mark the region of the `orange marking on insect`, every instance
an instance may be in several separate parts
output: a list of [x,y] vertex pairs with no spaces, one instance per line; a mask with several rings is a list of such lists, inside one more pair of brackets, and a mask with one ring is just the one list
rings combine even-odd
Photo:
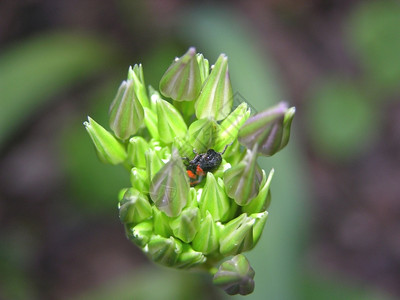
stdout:
[[190,178],[195,179],[198,177],[190,170],[187,170],[187,173]]
[[202,168],[198,165],[196,169],[196,174],[199,176],[204,176],[205,174],[205,173]]

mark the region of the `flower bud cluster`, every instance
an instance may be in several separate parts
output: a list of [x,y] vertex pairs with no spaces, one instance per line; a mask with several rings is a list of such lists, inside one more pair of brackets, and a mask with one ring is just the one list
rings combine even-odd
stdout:
[[[110,108],[110,132],[90,118],[84,123],[101,161],[112,164],[122,164],[129,170],[131,186],[122,190],[119,197],[119,217],[125,228],[127,237],[140,248],[153,261],[166,266],[181,269],[201,269],[209,271],[214,277],[214,283],[226,290],[230,294],[248,294],[254,290],[254,272],[247,260],[241,253],[251,250],[259,241],[268,216],[267,210],[271,199],[270,186],[274,171],[270,171],[268,175],[257,164],[258,155],[270,156],[281,150],[288,143],[291,123],[295,111],[282,102],[273,108],[251,116],[250,108],[243,102],[232,111],[233,95],[228,68],[228,58],[222,53],[210,70],[208,60],[191,48],[182,57],[175,59],[161,79],[159,85],[160,93],[150,87],[146,88],[141,64],[129,68],[127,80],[123,81]],[[204,155],[210,148],[216,151],[217,159]],[[202,170],[207,165],[213,166],[207,171]]]

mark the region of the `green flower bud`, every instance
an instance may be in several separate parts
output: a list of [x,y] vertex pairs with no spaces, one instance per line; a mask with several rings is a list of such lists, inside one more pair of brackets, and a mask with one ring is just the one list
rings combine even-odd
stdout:
[[159,98],[156,103],[157,109],[158,128],[158,132],[160,136],[161,141],[167,144],[173,142],[175,137],[178,136],[182,138],[186,135],[187,130],[187,126],[180,113],[176,109],[176,108],[166,101]]
[[189,197],[189,192],[190,188],[188,176],[186,174],[186,170],[180,157],[177,150],[173,148],[173,152],[170,161],[168,161],[154,177],[151,182],[150,189],[150,196],[157,208],[166,213],[167,216],[172,217],[178,216],[186,204]]
[[190,243],[195,236],[199,228],[200,224],[200,211],[196,206],[191,208],[187,208],[182,211],[179,216],[170,222],[170,226],[173,232],[174,236],[180,239],[186,243]]
[[[274,173],[274,169],[272,169],[269,174],[267,181],[263,179],[264,183],[260,184],[263,185],[258,194],[249,204],[242,207],[242,211],[247,213],[249,214],[262,212],[266,210],[269,204],[270,196],[270,186],[272,178]],[[263,171],[263,178],[265,177],[265,173]]]
[[252,199],[258,195],[259,191],[260,185],[262,178],[262,174],[261,170],[257,164],[256,160],[257,158],[257,144],[252,151],[247,149],[247,153],[245,157],[240,163],[225,171],[224,176],[225,189],[229,197],[233,198],[238,205],[243,206],[249,204]]
[[151,149],[149,149],[145,152],[146,164],[147,176],[150,181],[164,165],[164,164],[160,158],[157,154],[155,150]]
[[131,225],[133,224],[125,224],[126,234],[129,240],[133,242],[137,245],[142,248],[148,243],[150,239],[153,234],[153,223],[151,220],[147,220],[140,223],[134,226]]
[[137,132],[139,128],[143,125],[144,115],[144,111],[142,105],[136,97],[134,89],[134,84],[132,79],[127,81],[123,81],[120,86],[116,96],[111,104],[109,113],[110,117],[110,126],[113,131],[118,138],[125,140]]
[[259,145],[258,150],[259,153],[266,156],[270,156],[281,150],[287,145],[290,135],[290,128],[295,112],[295,107],[288,108],[287,103],[281,102],[273,108],[266,110],[255,115],[248,119],[239,132],[238,138],[241,144],[248,148],[252,148],[257,144]]
[[255,247],[259,240],[262,234],[268,215],[268,213],[267,211],[263,211],[265,212],[252,214],[251,213],[250,218],[253,218],[255,221],[253,228],[253,244],[251,248]]
[[169,224],[170,222],[170,218],[161,211],[159,210],[154,206],[152,207],[153,215],[154,233],[164,237],[168,237],[172,235],[172,231]]
[[214,144],[214,140],[216,131],[218,125],[213,121],[209,119],[202,119],[194,122],[190,125],[189,130],[189,142],[196,151],[200,153],[204,153]]
[[139,136],[135,136],[130,139],[129,142],[127,149],[128,154],[128,158],[131,164],[136,167],[141,168],[146,168],[146,162],[145,153],[149,148],[149,146],[145,139]]
[[174,148],[178,149],[179,153],[181,157],[191,157],[193,154],[193,148],[189,143],[189,142],[184,139],[179,137],[175,137],[174,139],[173,146]]
[[209,118],[219,121],[227,117],[231,111],[233,100],[233,93],[228,71],[228,58],[223,54],[221,54],[207,79],[195,104],[196,115],[198,119]]
[[219,221],[226,221],[230,208],[230,202],[224,190],[224,185],[222,180],[218,177],[218,183],[212,172],[208,172],[206,182],[202,191],[199,204],[200,210],[203,216],[207,215],[206,214],[206,210],[210,212],[214,220]]
[[147,175],[148,177],[146,170],[143,169],[139,169],[135,167],[131,169],[130,177],[130,181],[133,188],[144,193],[148,193],[149,189],[149,181]]
[[113,135],[92,119],[88,116],[88,122],[83,123],[92,140],[99,158],[103,163],[118,164],[124,162],[127,157],[127,154],[124,147],[120,143]]
[[218,228],[211,215],[210,212],[206,211],[205,216],[201,221],[199,229],[197,234],[192,242],[192,246],[194,250],[198,251],[207,255],[218,250],[219,244],[219,239]]
[[233,295],[237,294],[246,295],[252,293],[254,289],[255,284],[253,279],[255,275],[254,271],[250,265],[247,259],[244,255],[240,254],[235,256],[231,259],[222,263],[217,272],[213,278],[213,283],[217,286],[225,290],[229,295]]
[[144,83],[143,68],[141,64],[137,65],[136,63],[133,68],[131,67],[129,68],[128,73],[128,80],[132,80],[134,83],[134,91],[142,106],[145,107],[149,108],[150,107],[145,82]]
[[119,204],[119,213],[120,219],[122,223],[139,223],[142,221],[147,219],[152,216],[152,209],[150,204],[146,196],[137,190],[131,188],[126,191],[122,200]]
[[203,54],[198,53],[196,56],[200,71],[201,83],[202,83],[202,85],[209,75],[209,61],[205,58],[204,58]]
[[145,117],[144,121],[145,125],[149,132],[153,139],[159,139],[158,124],[158,122],[157,113],[148,108],[144,107]]
[[255,221],[255,219],[248,217],[246,213],[243,214],[229,222],[225,225],[223,225],[220,234],[220,253],[224,255],[234,255],[248,250],[252,248],[253,244],[253,228]]
[[145,250],[149,256],[152,260],[166,266],[174,266],[178,260],[179,256],[182,251],[182,244],[176,239],[172,237],[167,238],[157,235],[153,235],[145,248]]
[[204,263],[207,259],[201,252],[194,251],[192,247],[191,248],[189,244],[183,244],[183,248],[182,252],[179,257],[175,267],[183,269],[188,269],[200,264]]
[[160,86],[159,84],[160,91],[164,96],[172,98],[173,100],[182,101],[191,101],[196,99],[200,92],[202,83],[199,66],[196,57],[196,48],[191,47],[183,56],[173,62],[164,74],[160,81]]
[[215,143],[214,150],[219,151],[219,152],[223,151],[224,147],[232,143],[236,140],[239,130],[249,117],[250,115],[250,110],[245,102],[243,102],[221,123],[218,131]]
[[192,207],[190,208],[198,207],[197,194],[197,190],[193,187],[190,188],[190,189],[188,201],[186,205],[186,208]]

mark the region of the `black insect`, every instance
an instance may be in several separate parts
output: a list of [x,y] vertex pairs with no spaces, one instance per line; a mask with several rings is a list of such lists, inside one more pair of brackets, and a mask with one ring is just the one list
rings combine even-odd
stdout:
[[194,186],[200,183],[207,173],[208,172],[212,172],[216,170],[220,165],[222,161],[222,156],[226,150],[229,145],[226,145],[222,152],[217,152],[213,149],[209,149],[206,153],[197,153],[194,149],[193,151],[196,155],[193,160],[189,160],[187,157],[183,157],[186,163],[186,167],[187,173],[190,179],[190,185]]

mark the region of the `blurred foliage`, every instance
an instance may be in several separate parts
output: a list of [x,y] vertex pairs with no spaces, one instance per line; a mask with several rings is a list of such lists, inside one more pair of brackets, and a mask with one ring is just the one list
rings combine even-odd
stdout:
[[315,150],[334,161],[347,161],[355,158],[369,148],[377,138],[377,134],[381,128],[381,115],[384,108],[383,103],[390,98],[392,93],[400,91],[400,6],[398,1],[386,0],[384,1],[369,1],[360,3],[354,10],[347,21],[346,31],[348,38],[348,42],[359,60],[361,71],[359,78],[346,81],[348,74],[339,74],[325,78],[310,91],[307,106],[306,119],[311,140]]
[[[83,212],[92,215],[107,214],[116,216],[117,210],[117,194],[121,188],[129,185],[129,180],[123,167],[116,168],[105,164],[99,164],[99,161],[94,154],[95,150],[91,143],[87,138],[87,133],[83,129],[82,123],[86,118],[86,114],[80,114],[72,119],[69,126],[61,133],[59,142],[64,171],[68,179],[68,188],[67,193],[73,204]],[[108,126],[108,108],[116,92],[116,84],[113,82],[96,89],[88,96],[90,105],[88,109],[96,118],[101,124]]]
[[318,151],[337,159],[346,159],[355,158],[365,150],[371,143],[373,138],[379,130],[379,115],[373,104],[368,102],[368,98],[363,91],[350,81],[346,81],[339,79],[331,79],[321,83],[313,92],[307,104],[307,109],[306,113],[310,132],[314,148]]
[[[334,159],[353,157],[369,144],[379,128],[379,117],[376,106],[389,93],[398,90],[400,78],[398,53],[400,53],[399,24],[399,6],[397,1],[373,1],[360,4],[349,20],[349,41],[359,57],[365,75],[362,83],[325,79],[320,87],[311,92],[308,116],[310,133],[317,149]],[[307,236],[308,196],[307,170],[302,163],[305,159],[296,143],[296,124],[295,120],[293,138],[288,147],[275,158],[260,161],[262,167],[267,170],[273,167],[279,170],[272,183],[273,199],[264,235],[255,251],[249,253],[249,258],[256,267],[257,285],[254,293],[246,299],[386,299],[368,289],[349,288],[330,280],[321,280],[316,270],[307,271],[312,274],[304,278],[305,271],[301,263]],[[95,76],[97,72],[111,66],[114,61],[108,40],[65,32],[53,32],[27,39],[6,49],[0,56],[0,148],[24,121],[25,122],[49,101],[55,100],[62,92]],[[267,53],[256,47],[258,37],[241,18],[224,7],[200,8],[184,12],[178,22],[178,35],[184,47],[172,42],[156,44],[142,61],[147,85],[157,82],[176,54],[193,45],[213,61],[224,50],[229,57],[233,86],[258,111],[283,99],[282,86]],[[60,136],[60,154],[69,184],[69,195],[74,204],[88,214],[99,215],[113,213],[117,219],[116,201],[119,188],[129,183],[124,170],[101,164],[93,154],[94,150],[82,125],[87,115],[83,113],[70,120],[71,124]],[[154,268],[138,271],[132,276],[126,276],[82,295],[80,299],[202,299],[202,293],[196,282],[199,277]],[[7,274],[8,295],[15,299],[33,298],[32,287],[20,265],[26,253],[13,250],[30,248],[22,244],[10,245],[5,238],[0,244],[0,274]],[[92,91],[89,109],[101,124],[106,125],[108,106],[117,91],[118,81]],[[360,87],[369,86],[366,91]]]
[[369,1],[361,2],[350,17],[347,28],[348,34],[348,42],[354,49],[360,61],[362,69],[366,72],[365,77],[366,82],[365,86],[369,89],[373,88],[377,90],[375,94],[377,102],[381,102],[388,93],[395,91],[400,91],[400,5],[399,1],[393,0],[386,0],[382,1]]
[[54,99],[55,95],[60,93],[73,85],[80,84],[87,78],[92,76],[102,68],[108,67],[111,62],[111,50],[105,42],[92,36],[62,32],[54,32],[36,36],[9,47],[4,51],[0,57],[0,147],[5,140],[17,128],[49,100]]

